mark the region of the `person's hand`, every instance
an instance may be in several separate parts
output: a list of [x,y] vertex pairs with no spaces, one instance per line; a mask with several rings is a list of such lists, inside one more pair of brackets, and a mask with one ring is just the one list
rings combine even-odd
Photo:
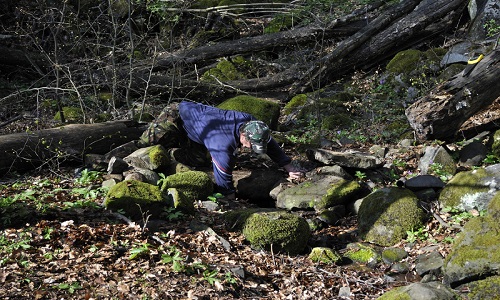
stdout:
[[288,173],[290,179],[299,179],[304,177],[304,173],[298,169],[291,163],[286,165],[285,164],[284,168]]

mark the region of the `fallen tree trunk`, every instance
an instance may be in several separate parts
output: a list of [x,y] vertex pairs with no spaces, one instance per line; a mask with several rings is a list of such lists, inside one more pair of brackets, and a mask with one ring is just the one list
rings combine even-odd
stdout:
[[81,161],[84,155],[89,153],[96,154],[104,154],[117,146],[129,141],[138,139],[146,127],[130,121],[117,121],[113,122],[90,124],[73,124],[55,128],[42,130],[34,132],[18,133],[0,136],[0,177],[12,171],[26,171],[42,166],[50,167],[58,164],[63,161]]
[[471,117],[493,103],[494,100],[500,97],[500,87],[499,83],[500,73],[500,50],[496,50],[487,55],[483,60],[478,63],[469,76],[465,77],[461,73],[433,89],[427,96],[423,97],[406,109],[406,115],[411,126],[420,140],[429,140],[436,139],[446,141],[452,139],[463,124]]
[[278,47],[293,46],[310,42],[317,42],[321,40],[326,40],[343,35],[344,36],[353,34],[367,25],[368,20],[364,20],[363,16],[381,7],[385,2],[379,1],[369,5],[364,8],[355,10],[350,14],[341,18],[336,19],[325,26],[314,24],[307,26],[280,32],[267,34],[214,44],[203,46],[188,50],[171,53],[165,53],[158,55],[155,70],[168,69],[178,63],[193,64],[212,59],[234,55],[261,51]]
[[[449,27],[450,23],[449,16],[454,16],[466,6],[467,0],[408,0],[396,5],[374,20],[367,26],[354,35],[340,43],[331,53],[320,59],[298,81],[294,83],[290,91],[290,95],[305,92],[314,88],[320,88],[329,82],[357,69],[363,69],[374,65],[404,49],[410,48],[416,41],[422,42],[422,38],[429,39],[444,28]],[[432,30],[425,32],[426,27],[433,25]]]

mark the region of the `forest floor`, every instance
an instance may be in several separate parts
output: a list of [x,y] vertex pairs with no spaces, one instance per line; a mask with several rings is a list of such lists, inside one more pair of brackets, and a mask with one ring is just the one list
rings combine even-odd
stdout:
[[[309,299],[375,299],[391,288],[406,285],[421,279],[415,272],[415,259],[428,245],[434,245],[445,257],[456,231],[440,227],[436,220],[430,219],[423,232],[412,241],[401,241],[396,247],[404,248],[409,254],[405,261],[409,267],[409,272],[395,274],[390,271],[391,266],[382,262],[373,265],[345,262],[338,264],[313,263],[308,257],[309,248],[319,246],[330,247],[342,253],[348,243],[358,242],[356,216],[347,216],[334,226],[329,226],[313,233],[305,253],[295,256],[252,249],[240,233],[229,231],[220,215],[227,210],[255,206],[241,198],[215,212],[208,211],[199,204],[193,217],[169,211],[164,221],[148,220],[145,213],[145,222],[133,223],[117,214],[106,210],[100,206],[106,194],[100,187],[100,177],[92,173],[84,173],[79,177],[74,177],[74,168],[33,172],[1,183],[0,191],[0,298],[5,299]],[[200,230],[199,222],[209,227]],[[450,216],[442,215],[445,220]]]

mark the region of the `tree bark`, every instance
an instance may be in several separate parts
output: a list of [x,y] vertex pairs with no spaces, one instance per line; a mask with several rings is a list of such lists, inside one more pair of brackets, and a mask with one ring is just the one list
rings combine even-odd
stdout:
[[336,19],[325,26],[316,24],[280,32],[239,39],[234,41],[228,41],[210,45],[203,46],[188,50],[171,53],[165,53],[161,54],[157,57],[156,70],[167,69],[178,63],[194,64],[212,59],[234,55],[256,52],[279,47],[293,46],[313,42],[317,42],[330,39],[334,37],[351,35],[367,25],[368,20],[359,20],[362,16],[379,8],[383,5],[384,1],[379,1],[370,5],[363,9],[359,9],[344,17]]
[[426,96],[421,98],[407,109],[405,113],[411,126],[420,140],[429,140],[436,139],[446,141],[452,139],[460,128],[469,118],[482,110],[491,104],[500,96],[500,87],[499,83],[500,73],[500,49],[492,52],[479,62],[470,74],[466,77],[461,73],[435,88]]
[[[300,80],[294,83],[290,91],[290,95],[306,92],[314,88],[321,88],[330,81],[338,78],[357,69],[363,69],[374,65],[404,49],[408,48],[417,41],[422,43],[422,39],[430,39],[444,27],[449,27],[449,15],[455,15],[457,11],[462,11],[467,2],[466,0],[406,0],[386,11],[367,26],[354,35],[340,43],[331,53],[320,59],[302,76]],[[441,26],[434,26],[433,31],[422,33],[429,25],[441,24]]]
[[73,124],[55,128],[42,130],[34,132],[18,133],[0,136],[0,174],[4,175],[9,172],[14,171],[25,171],[34,169],[45,164],[49,165],[56,164],[62,161],[68,160],[75,161],[81,161],[84,155],[89,153],[96,154],[104,154],[116,147],[129,141],[138,139],[147,126],[130,121],[117,121],[113,122],[90,124]]

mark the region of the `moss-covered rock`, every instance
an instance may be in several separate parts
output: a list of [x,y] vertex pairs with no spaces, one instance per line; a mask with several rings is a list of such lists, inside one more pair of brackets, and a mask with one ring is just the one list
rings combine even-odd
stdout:
[[400,52],[395,55],[393,59],[387,64],[386,69],[390,72],[398,74],[403,73],[408,74],[412,70],[416,69],[423,54],[421,51],[413,49],[409,49]]
[[373,247],[369,245],[365,245],[361,243],[352,243],[347,245],[346,250],[343,256],[355,262],[366,264],[376,263],[380,259],[380,255]]
[[457,297],[452,290],[448,287],[438,282],[434,282],[422,283],[417,282],[409,285],[395,288],[385,293],[377,299],[380,300],[414,300],[418,299],[435,300],[450,300],[457,299]]
[[493,295],[500,296],[500,276],[493,276],[485,279],[476,281],[468,284],[470,291],[467,295],[467,299],[471,300],[475,300],[492,299]]
[[213,194],[213,183],[211,179],[205,172],[199,171],[187,171],[168,176],[162,180],[161,190],[166,191],[171,188],[175,188],[179,191],[183,193],[190,201],[197,200],[205,200],[209,196]]
[[233,231],[239,231],[243,230],[248,218],[254,213],[263,212],[274,212],[279,210],[272,208],[245,208],[247,209],[233,210],[224,213],[223,217],[228,230]]
[[230,81],[235,80],[244,79],[244,75],[238,71],[232,62],[226,60],[222,60],[222,61],[218,63],[216,67],[209,70],[204,73],[201,78],[202,80],[213,81],[217,79],[221,81]]
[[398,248],[387,248],[382,251],[381,256],[382,259],[385,263],[390,264],[395,263],[400,261],[408,256],[408,254],[404,249]]
[[167,150],[161,145],[157,145],[138,149],[123,159],[129,164],[134,167],[139,168],[151,170],[157,170],[166,168],[169,164],[170,161]]
[[448,207],[465,211],[474,208],[481,210],[484,210],[489,202],[493,197],[497,190],[490,190],[489,183],[492,178],[491,174],[484,168],[474,170],[462,172],[455,175],[442,190],[439,197],[439,201],[442,207]]
[[336,251],[330,248],[324,247],[316,247],[311,250],[311,252],[308,257],[310,260],[316,263],[320,262],[323,263],[330,264],[334,264],[339,262],[343,259],[342,258]]
[[284,113],[287,115],[291,113],[298,108],[305,105],[307,102],[307,95],[305,94],[299,94],[295,96],[285,105],[284,109]]
[[359,196],[363,196],[362,194],[365,190],[355,181],[348,180],[335,176],[326,176],[313,182],[307,181],[287,189],[278,194],[277,199],[276,206],[280,208],[290,209],[299,208],[305,209],[312,208],[318,211],[354,200]]
[[168,206],[166,195],[162,192],[158,186],[134,180],[127,180],[118,183],[110,188],[104,202],[104,206],[108,209],[115,211],[124,211],[126,215],[134,219],[142,220],[143,217],[150,214],[154,217],[159,217],[164,208]]
[[[62,108],[63,114],[66,122],[73,123],[82,122],[83,120],[83,115],[81,109],[78,107],[69,107],[67,106]],[[59,111],[54,115],[54,120],[59,121],[61,121],[61,116]]]
[[255,118],[264,122],[273,130],[277,129],[279,114],[280,116],[280,107],[278,103],[271,101],[255,97],[244,95],[240,95],[227,100],[216,106],[221,109],[230,110],[234,110],[248,113],[254,116]]
[[500,130],[496,130],[493,136],[493,140],[492,144],[491,149],[492,154],[496,156],[498,158],[500,158]]
[[243,229],[243,234],[245,237],[255,249],[262,249],[275,252],[283,252],[292,255],[300,254],[305,248],[309,239],[311,234],[309,226],[306,220],[299,216],[287,212],[279,211],[274,212],[265,212],[250,214]]
[[500,275],[500,225],[497,219],[489,215],[485,215],[487,216],[474,218],[467,222],[453,245],[452,250],[446,258],[443,268],[444,278],[445,282],[453,286],[464,281],[469,281],[487,275]]
[[401,189],[394,187],[390,187],[377,190],[364,198],[359,208],[358,217],[360,236],[366,241],[385,246],[390,246],[396,244],[406,237],[408,231],[421,227],[423,223],[425,215],[418,204],[418,199],[413,192],[405,189]]
[[194,201],[178,190],[179,189],[173,188],[168,188],[166,192],[167,194],[167,200],[169,207],[173,207],[182,211],[186,213],[190,214],[194,213]]

